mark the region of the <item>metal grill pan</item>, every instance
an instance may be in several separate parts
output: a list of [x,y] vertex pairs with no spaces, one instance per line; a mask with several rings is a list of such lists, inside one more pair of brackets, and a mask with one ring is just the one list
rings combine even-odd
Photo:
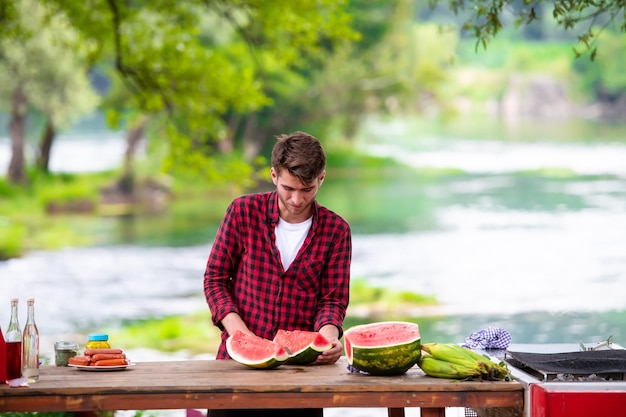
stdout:
[[558,374],[587,375],[596,374],[596,375],[607,374],[622,374],[626,373],[626,350],[600,350],[596,351],[567,352],[563,353],[541,353],[519,352],[507,351],[505,359],[514,359],[510,363],[515,366],[519,366],[523,368],[529,368],[545,375]]

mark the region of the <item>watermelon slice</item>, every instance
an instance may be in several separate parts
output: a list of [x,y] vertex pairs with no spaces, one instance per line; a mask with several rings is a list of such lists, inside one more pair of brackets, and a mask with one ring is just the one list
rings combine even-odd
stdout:
[[293,330],[289,331],[280,329],[277,333],[273,341],[285,347],[292,354],[287,361],[288,364],[293,364],[304,365],[313,362],[323,352],[332,348],[332,344],[321,334],[318,332],[299,330]]
[[253,368],[262,369],[270,369],[275,368],[284,363],[290,356],[288,351],[282,346],[269,340],[253,335],[247,334],[238,330],[229,336],[226,342],[227,351],[232,359],[242,364]]
[[344,340],[346,357],[349,364],[358,370],[375,375],[396,375],[404,373],[419,361],[421,354],[421,339],[418,324],[406,322],[379,322],[356,326],[347,330],[344,334]]

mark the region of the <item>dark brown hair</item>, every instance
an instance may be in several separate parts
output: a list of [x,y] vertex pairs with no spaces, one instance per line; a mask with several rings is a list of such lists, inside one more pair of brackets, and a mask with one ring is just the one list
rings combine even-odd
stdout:
[[310,184],[323,173],[326,163],[326,157],[322,146],[318,139],[311,135],[301,131],[297,131],[290,134],[285,134],[277,136],[277,142],[272,150],[271,163],[278,176],[284,168],[292,175],[299,179],[304,184]]

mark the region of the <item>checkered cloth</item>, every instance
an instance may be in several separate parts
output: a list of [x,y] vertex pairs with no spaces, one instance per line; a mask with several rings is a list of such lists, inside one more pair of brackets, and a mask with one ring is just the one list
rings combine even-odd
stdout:
[[348,372],[349,371],[353,373],[356,373],[361,374],[368,375],[371,373],[364,371],[360,370],[356,368],[351,365],[347,365]]
[[511,336],[508,331],[502,328],[487,327],[488,328],[477,331],[473,333],[465,339],[464,347],[472,349],[507,349],[511,341]]

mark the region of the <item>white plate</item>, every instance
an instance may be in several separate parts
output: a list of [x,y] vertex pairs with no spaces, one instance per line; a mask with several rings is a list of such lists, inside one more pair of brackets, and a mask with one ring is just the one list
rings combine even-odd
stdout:
[[72,364],[68,364],[69,367],[73,367],[79,370],[86,371],[112,371],[123,370],[131,366],[133,366],[136,364],[131,362],[131,363],[126,365],[110,366],[89,366]]

